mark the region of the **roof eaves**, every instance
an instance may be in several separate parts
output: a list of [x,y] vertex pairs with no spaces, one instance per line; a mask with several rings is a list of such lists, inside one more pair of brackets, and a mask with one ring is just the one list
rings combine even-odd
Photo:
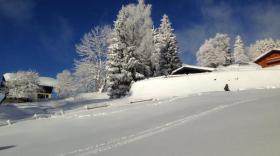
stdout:
[[262,54],[255,59],[254,62],[257,62],[258,61],[265,56],[273,51],[279,51],[280,53],[280,49],[274,49],[270,50]]

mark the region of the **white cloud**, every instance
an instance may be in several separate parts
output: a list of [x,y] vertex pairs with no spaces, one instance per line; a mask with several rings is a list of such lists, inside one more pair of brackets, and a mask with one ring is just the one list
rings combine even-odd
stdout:
[[32,18],[34,14],[34,10],[35,4],[33,0],[0,0],[0,16],[3,16],[12,20],[14,20],[17,22],[25,21],[30,19]]
[[256,39],[260,39],[269,37],[276,38],[280,39],[280,19],[279,21],[280,13],[280,6],[273,4],[256,4],[248,6],[233,7],[225,3],[215,4],[211,1],[207,1],[207,3],[202,4],[201,7],[202,22],[186,26],[186,28],[178,30],[176,32],[181,50],[183,52],[183,60],[188,63],[194,63],[195,55],[196,52],[204,41],[209,38],[214,36],[218,32],[224,33],[228,33],[233,40],[236,35],[239,34],[243,37],[245,43],[249,44],[255,42]]
[[257,5],[253,6],[247,10],[246,9],[246,14],[248,15],[250,20],[251,20],[254,25],[251,29],[253,28],[254,32],[254,37],[258,39],[270,37],[275,38],[280,38],[280,14],[279,9],[280,11],[280,5],[266,4],[268,5]]

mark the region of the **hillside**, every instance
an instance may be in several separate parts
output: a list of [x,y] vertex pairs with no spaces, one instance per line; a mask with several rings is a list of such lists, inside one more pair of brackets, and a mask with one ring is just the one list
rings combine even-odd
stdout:
[[234,92],[220,92],[204,93],[194,96],[176,97],[130,104],[126,99],[107,102],[111,106],[102,108],[89,110],[83,109],[69,111],[64,114],[42,119],[24,121],[8,126],[0,127],[0,154],[8,156],[26,155],[33,156],[40,155],[45,156],[100,155],[128,156],[135,155],[164,155],[168,156],[173,155],[189,155],[196,156],[200,155],[215,156],[261,156],[265,155],[276,156],[280,153],[278,146],[280,143],[280,127],[279,120],[280,108],[279,100],[280,89],[272,89],[270,90],[253,90]]

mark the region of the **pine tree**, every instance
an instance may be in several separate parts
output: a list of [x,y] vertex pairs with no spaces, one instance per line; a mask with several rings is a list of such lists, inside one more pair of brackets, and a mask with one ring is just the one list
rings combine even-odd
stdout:
[[155,62],[153,62],[155,71],[155,76],[172,74],[171,73],[172,71],[180,67],[181,67],[182,64],[179,58],[179,53],[176,39],[176,35],[174,34],[174,30],[171,26],[170,20],[169,19],[167,15],[164,15],[162,19],[161,18],[161,23],[159,28],[154,34],[154,38],[155,50],[153,56]]
[[159,30],[157,29],[153,29],[153,38],[154,48],[155,48],[152,52],[151,58],[152,66],[152,70],[153,76],[160,76],[161,74],[161,68],[162,68],[160,64],[160,62],[163,62],[164,60],[161,61],[162,41],[160,33],[159,35]]
[[139,0],[138,5],[132,4],[122,7],[115,22],[109,48],[108,75],[109,90],[108,94],[109,94],[111,98],[117,98],[125,95],[128,93],[130,86],[133,81],[137,81],[147,77],[151,76],[151,52],[154,48],[153,44],[152,31],[151,9],[151,5],[145,5],[143,0]]
[[130,72],[134,81],[140,80],[145,78],[151,76],[151,60],[150,62],[151,54],[152,50],[153,52],[154,46],[153,48],[152,30],[151,9],[151,5],[145,5],[144,0],[139,0],[139,3],[136,5],[131,3],[122,9],[128,14],[124,20],[124,24],[120,35],[122,36],[122,42],[125,43],[126,47],[124,51],[124,57],[125,55],[124,63],[126,70]]
[[71,73],[69,72],[71,71],[65,70],[63,72],[58,74],[57,77],[57,85],[56,89],[59,96],[62,97],[68,97],[74,95],[76,86],[75,87],[75,82],[73,77]]
[[205,42],[199,49],[197,53],[197,61],[199,65],[203,66],[212,67],[216,67],[220,65],[224,65],[223,66],[231,64],[232,60],[231,54],[230,51],[230,45],[229,43],[230,39],[227,34],[223,34],[217,33],[215,37],[205,41]]
[[109,49],[108,54],[108,60],[107,64],[108,72],[108,95],[112,98],[119,98],[126,95],[129,90],[130,84],[132,80],[131,76],[128,71],[125,71],[124,66],[124,52],[126,45],[126,44],[122,42],[123,38],[121,35],[123,30],[124,21],[125,17],[127,14],[124,9],[121,9],[118,15],[118,17],[114,24],[114,28],[111,36]]
[[79,91],[82,92],[88,92],[101,91],[103,90],[105,85],[106,85],[106,78],[107,74],[106,67],[107,56],[108,46],[108,41],[109,35],[111,32],[111,28],[108,26],[102,26],[104,27],[97,26],[88,33],[86,33],[82,39],[80,44],[76,45],[76,50],[80,57],[80,59],[76,60],[75,63],[75,75],[79,85]]
[[212,41],[214,39],[208,39],[210,40],[206,40],[204,43],[199,49],[196,55],[198,64],[201,66],[213,67],[217,67],[217,64],[215,63],[216,58],[214,53],[215,49],[213,46]]
[[234,46],[234,59],[235,63],[248,63],[249,61],[249,59],[245,52],[245,50],[243,42],[240,36],[238,35],[236,38]]

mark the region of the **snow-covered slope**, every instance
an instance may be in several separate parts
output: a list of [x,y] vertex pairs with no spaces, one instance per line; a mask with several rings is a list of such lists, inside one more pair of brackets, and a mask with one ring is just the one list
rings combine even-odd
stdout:
[[4,94],[0,93],[0,101],[2,101],[5,96]]
[[280,88],[280,70],[273,68],[269,69],[250,70],[250,68],[242,68],[232,67],[227,69],[222,69],[218,71],[209,73],[205,73],[185,75],[179,75],[175,76],[163,77],[152,78],[134,83],[131,89],[131,99],[142,99],[159,98],[163,98],[175,96],[183,96],[205,92],[220,91],[224,91],[225,84],[228,84],[231,91],[246,90],[251,89]]
[[197,96],[175,98],[171,98],[163,100],[121,105],[113,107],[117,101],[109,101],[110,106],[105,108],[86,110],[74,110],[61,115],[50,118],[25,121],[8,126],[0,127],[0,155],[7,156],[88,156],[96,155],[105,156],[141,156],[145,155],[150,156],[172,156],[170,155],[182,156],[278,156],[280,152],[279,146],[280,142],[280,127],[279,120],[280,116],[279,89],[272,89],[270,90],[254,90],[235,92],[221,92],[207,93]]
[[105,105],[108,100],[109,102],[109,98],[106,93],[83,93],[85,94],[80,94],[74,97],[72,97],[64,99],[55,99],[48,101],[39,102],[25,103],[21,103],[17,104],[17,103],[12,104],[0,105],[0,126],[3,125],[7,124],[6,120],[10,120],[12,122],[16,122],[24,120],[33,119],[35,114],[39,117],[41,116],[44,117],[48,117],[52,116],[56,114],[61,114],[61,111],[66,111],[83,109],[87,105],[92,107],[94,106],[101,105]]

